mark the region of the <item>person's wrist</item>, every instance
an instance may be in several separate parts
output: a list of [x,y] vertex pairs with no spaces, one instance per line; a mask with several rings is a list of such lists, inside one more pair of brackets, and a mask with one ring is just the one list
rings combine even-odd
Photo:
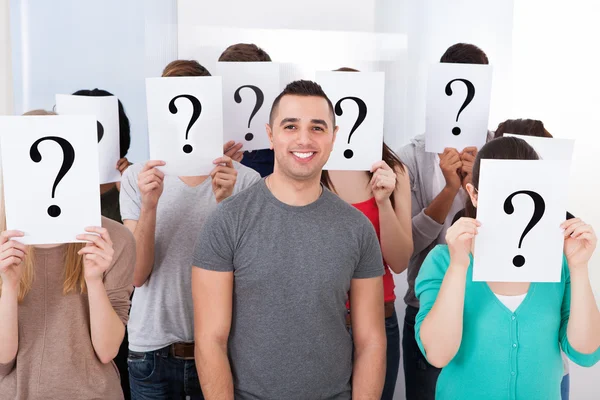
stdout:
[[389,196],[387,196],[383,198],[377,198],[376,196],[376,202],[380,211],[385,208],[388,207],[392,208],[392,204],[391,199]]
[[19,281],[15,282],[13,282],[8,279],[4,277],[2,279],[2,296],[13,297],[18,297]]
[[93,290],[102,287],[103,290],[104,288],[103,278],[102,273],[101,275],[85,276],[85,280],[88,290]]
[[461,186],[461,182],[458,183],[458,185],[453,183],[449,183],[447,182],[444,188],[444,190],[453,195],[456,195],[458,192]]
[[157,202],[142,202],[142,210],[147,211],[156,211],[157,207]]
[[583,277],[588,278],[589,278],[589,268],[587,263],[583,263],[585,264],[576,264],[570,265],[569,263],[569,271],[571,278]]

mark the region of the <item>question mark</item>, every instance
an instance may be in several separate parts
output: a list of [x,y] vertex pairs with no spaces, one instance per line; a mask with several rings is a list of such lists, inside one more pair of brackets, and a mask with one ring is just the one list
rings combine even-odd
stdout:
[[[462,82],[466,85],[467,89],[467,96],[461,107],[458,112],[456,118],[456,122],[458,122],[459,117],[461,113],[470,103],[473,99],[475,95],[475,88],[473,84],[469,81],[465,79],[454,79],[447,83],[445,88],[445,92],[447,96],[451,96],[453,93],[451,88],[451,84],[456,81]],[[454,135],[458,135],[461,133],[461,129],[459,127],[455,127],[451,130]]]
[[102,124],[98,121],[97,122],[98,139],[98,143],[101,141],[104,135],[104,129]]
[[[521,248],[522,241],[527,234],[541,219],[543,217],[545,210],[545,201],[538,193],[526,190],[521,190],[513,193],[507,197],[504,203],[504,212],[510,215],[514,212],[514,207],[512,203],[512,199],[519,194],[525,194],[531,197],[534,203],[534,211],[531,219],[520,237],[519,248]],[[513,265],[516,267],[522,267],[525,263],[525,259],[522,255],[518,255],[513,258]]]
[[[236,103],[240,104],[242,100],[240,94],[241,89],[245,88],[249,88],[253,90],[256,96],[256,102],[253,110],[249,118],[248,123],[248,128],[250,128],[251,122],[254,117],[261,107],[264,101],[264,95],[260,88],[252,85],[243,85],[236,90],[234,94],[234,99]],[[252,133],[247,133],[245,136],[246,141],[251,141],[254,136]]]
[[[176,114],[179,111],[175,105],[175,100],[182,97],[188,99],[191,103],[193,107],[193,112],[186,130],[186,135],[185,137],[188,141],[188,135],[191,128],[198,119],[200,115],[202,110],[202,106],[199,100],[195,97],[191,95],[186,94],[182,94],[174,97],[169,103],[169,110],[172,114]],[[193,151],[193,147],[187,143],[183,148],[184,152],[189,154]]]
[[[343,115],[343,111],[341,107],[342,102],[347,99],[353,100],[357,105],[359,110],[357,118],[352,128],[348,137],[348,144],[350,144],[351,137],[355,131],[362,123],[365,119],[367,115],[367,107],[364,101],[357,97],[348,96],[341,99],[336,103],[335,108],[335,113],[338,117]],[[354,154],[352,150],[346,149],[344,152],[344,158],[348,159],[352,158]]]
[[[52,198],[55,198],[55,191],[57,186],[73,165],[75,158],[75,152],[71,144],[63,138],[54,136],[47,136],[39,139],[33,143],[30,149],[30,157],[33,162],[38,163],[43,159],[38,149],[38,145],[45,140],[50,140],[58,143],[61,147],[63,154],[63,162],[54,182],[52,189]],[[51,205],[47,211],[50,217],[58,217],[61,213],[60,207],[56,205]]]

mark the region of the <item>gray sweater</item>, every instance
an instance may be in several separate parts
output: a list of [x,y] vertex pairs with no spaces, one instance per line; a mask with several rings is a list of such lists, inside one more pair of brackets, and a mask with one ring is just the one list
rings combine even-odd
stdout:
[[[407,167],[409,171],[411,191],[411,202],[412,230],[414,251],[409,263],[407,272],[408,290],[404,298],[406,304],[414,307],[419,308],[419,302],[415,295],[414,285],[421,266],[429,252],[437,243],[438,238],[444,226],[426,215],[424,211],[438,194],[433,192],[433,184],[434,170],[439,167],[434,153],[425,152],[425,135],[419,135],[412,139],[410,143],[402,148],[398,153],[399,158]],[[488,142],[493,137],[493,133],[488,131]]]

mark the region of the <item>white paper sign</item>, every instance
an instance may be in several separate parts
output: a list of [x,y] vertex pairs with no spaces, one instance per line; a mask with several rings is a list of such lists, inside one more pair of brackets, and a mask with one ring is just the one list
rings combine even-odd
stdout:
[[265,149],[270,147],[265,125],[269,122],[269,113],[274,100],[281,91],[280,83],[279,64],[270,62],[218,62],[217,67],[217,74],[223,78],[224,135],[224,141],[233,140],[238,143],[243,143],[243,150],[252,150]]
[[482,223],[475,242],[473,281],[525,282],[560,282],[561,276],[563,245],[563,234],[560,226],[565,220],[569,177],[568,162],[563,161],[497,160],[482,159],[478,195],[477,218]]
[[568,139],[550,138],[505,133],[503,137],[515,137],[526,141],[537,152],[541,159],[546,160],[553,160],[572,161],[572,158],[575,140]]
[[120,157],[120,147],[119,124],[118,101],[115,96],[104,96],[100,97],[92,96],[66,95],[56,94],[56,103],[57,113],[61,115],[88,115],[95,116],[97,121],[98,139],[100,180],[101,184],[120,181],[121,177],[120,173],[117,168],[117,164]]
[[336,123],[339,127],[333,150],[324,169],[329,170],[354,170],[363,171],[370,170],[373,164],[382,159],[384,111],[384,96],[385,76],[383,72],[341,72],[321,71],[316,73],[316,80],[321,86],[333,104],[336,117]]
[[18,117],[0,117],[0,139],[3,167],[3,176],[7,229],[24,231],[25,236],[19,240],[27,244],[43,244],[77,242],[76,235],[85,233],[85,227],[101,225],[97,132],[97,119],[92,116],[20,116]]
[[474,146],[481,148],[486,142],[491,95],[492,67],[488,65],[440,63],[431,66],[429,74],[427,93],[426,120],[426,151],[430,152],[441,153],[448,147],[462,151],[465,147]]
[[150,78],[146,80],[149,139],[150,159],[165,161],[166,165],[160,168],[166,175],[193,176],[207,175],[214,168],[213,160],[223,155],[222,85],[220,77],[184,77]]

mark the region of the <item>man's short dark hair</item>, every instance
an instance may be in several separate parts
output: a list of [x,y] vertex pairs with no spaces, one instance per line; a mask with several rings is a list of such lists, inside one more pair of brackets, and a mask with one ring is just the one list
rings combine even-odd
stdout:
[[306,80],[298,80],[290,83],[284,89],[275,99],[272,106],[269,119],[269,124],[272,125],[274,116],[282,98],[287,95],[320,97],[326,99],[333,121],[333,127],[336,127],[335,115],[332,103],[325,93],[320,85],[312,81]]
[[[120,100],[117,98],[118,104],[119,126],[119,130],[120,158],[125,157],[129,149],[131,141],[130,132],[130,122],[124,110],[124,108]],[[77,91],[72,95],[87,96],[100,97],[109,96],[113,96],[113,94],[105,90],[96,88],[92,90],[81,90]]]
[[448,48],[439,61],[442,63],[455,63],[478,64],[490,64],[485,52],[478,47],[472,44],[461,43],[457,43]]
[[230,46],[222,53],[218,60],[220,62],[270,62],[271,60],[270,56],[261,48],[254,44],[239,43]]
[[168,64],[163,70],[162,77],[188,77],[207,76],[211,76],[210,72],[203,66],[194,60],[175,60]]

